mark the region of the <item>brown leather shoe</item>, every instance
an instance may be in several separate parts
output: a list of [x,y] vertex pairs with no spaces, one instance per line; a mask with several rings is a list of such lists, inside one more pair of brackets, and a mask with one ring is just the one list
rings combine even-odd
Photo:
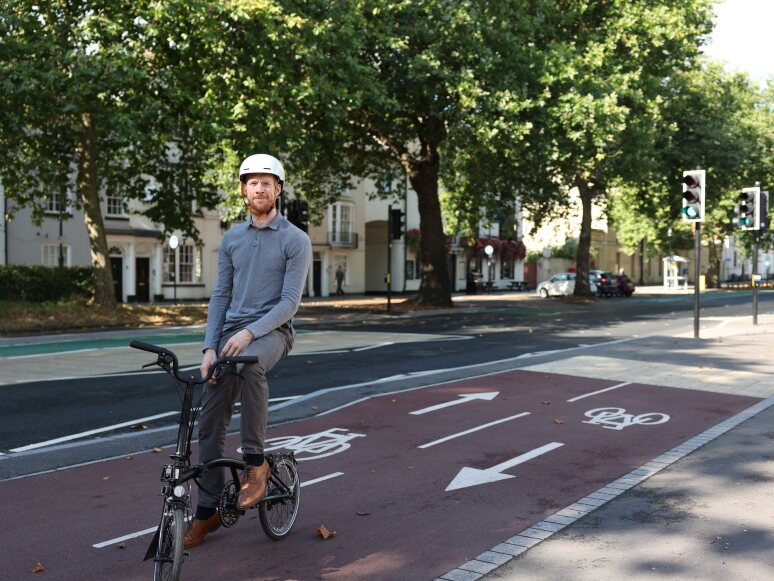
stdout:
[[217,513],[205,520],[193,519],[192,523],[185,535],[184,540],[184,548],[188,549],[197,546],[203,542],[205,536],[220,528],[221,524],[219,515]]
[[269,472],[268,462],[266,460],[259,466],[253,466],[247,465],[243,472],[237,509],[246,509],[251,507],[257,503],[265,494]]

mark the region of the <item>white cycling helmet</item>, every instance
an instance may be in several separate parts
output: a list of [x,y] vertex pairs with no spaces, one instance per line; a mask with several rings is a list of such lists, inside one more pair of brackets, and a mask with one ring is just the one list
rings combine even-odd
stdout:
[[240,181],[243,181],[244,177],[249,174],[264,173],[271,174],[277,177],[280,183],[284,184],[285,178],[284,168],[279,160],[272,156],[267,154],[255,154],[246,158],[242,163],[240,167],[239,176]]

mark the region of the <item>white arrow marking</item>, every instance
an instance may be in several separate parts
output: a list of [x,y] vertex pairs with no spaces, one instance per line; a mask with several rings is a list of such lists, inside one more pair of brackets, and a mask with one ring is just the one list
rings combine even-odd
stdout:
[[497,481],[516,477],[515,476],[501,473],[504,471],[564,445],[563,443],[555,442],[548,444],[489,468],[481,470],[464,466],[445,490],[449,491]]
[[455,405],[475,400],[484,400],[491,401],[500,393],[495,391],[495,392],[474,393],[466,394],[459,394],[459,399],[431,406],[418,410],[410,412],[411,415],[420,415]]

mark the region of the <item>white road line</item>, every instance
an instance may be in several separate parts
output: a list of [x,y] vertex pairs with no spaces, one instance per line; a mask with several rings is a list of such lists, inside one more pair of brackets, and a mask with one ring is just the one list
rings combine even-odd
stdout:
[[[146,529],[101,542],[91,545],[95,548],[99,549],[145,535],[153,533],[157,530],[158,526],[154,526]],[[318,478],[302,482],[299,486],[303,487],[311,485],[331,479],[343,475],[343,472],[335,472]]]
[[469,434],[492,426],[525,416],[530,415],[530,412],[525,412],[518,414],[492,422],[455,434],[418,446],[421,449],[427,448],[445,442],[449,440]]
[[98,549],[115,544],[128,540],[149,534],[153,533],[157,530],[158,526],[155,526],[150,528],[146,529],[133,533],[128,534],[121,537],[98,543],[92,545],[93,547]]
[[310,480],[302,482],[300,486],[302,487],[314,484],[334,478],[345,474],[342,472],[336,472],[327,475]]
[[128,427],[146,421],[151,421],[165,417],[179,414],[179,412],[168,412],[159,414],[122,423],[95,429],[84,432],[78,434],[74,434],[16,448],[10,450],[10,452],[18,453],[65,442],[80,438],[110,431],[124,427]]
[[569,404],[573,402],[602,393],[616,389],[631,384],[631,382],[625,382],[603,389],[582,395],[566,400]]
[[[94,429],[79,433],[69,435],[12,449],[8,451],[14,453],[24,452],[61,443],[79,439],[97,434],[103,433],[130,426],[159,419],[166,417],[178,415],[180,411],[171,411],[142,418],[131,420],[117,424]],[[289,397],[274,398],[270,399],[268,403],[277,402],[283,402],[297,398],[300,396],[287,396]],[[237,403],[235,407],[240,407],[241,403]]]
[[382,342],[384,343],[380,343],[363,347],[355,348],[352,349],[353,352],[357,352],[369,350],[386,346],[394,345],[394,342]]

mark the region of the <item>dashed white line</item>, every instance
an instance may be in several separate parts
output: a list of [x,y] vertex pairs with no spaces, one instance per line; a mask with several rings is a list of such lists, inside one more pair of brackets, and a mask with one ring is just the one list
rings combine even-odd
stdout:
[[566,400],[569,404],[570,403],[589,397],[596,395],[619,388],[631,384],[631,382],[624,382],[619,384],[606,388],[582,395]]
[[[24,452],[53,445],[75,440],[102,433],[113,431],[121,428],[128,427],[163,418],[178,415],[180,411],[171,411],[163,413],[131,420],[117,424],[94,429],[79,433],[69,435],[8,450],[13,453]],[[270,403],[277,402],[283,402],[295,399],[300,396],[290,396],[286,397],[273,398],[269,400]],[[241,404],[237,403],[235,407],[239,407]]]
[[[143,530],[131,533],[112,539],[100,542],[92,545],[95,548],[99,549],[135,538],[153,533],[159,528],[155,526]],[[299,486],[303,487],[311,485],[331,479],[343,475],[343,472],[337,472],[326,475],[310,480],[302,482]]]
[[530,415],[530,412],[523,412],[518,414],[475,427],[465,431],[450,435],[440,439],[418,446],[418,448],[423,449],[428,448],[447,441],[453,439],[502,423],[525,416]]

